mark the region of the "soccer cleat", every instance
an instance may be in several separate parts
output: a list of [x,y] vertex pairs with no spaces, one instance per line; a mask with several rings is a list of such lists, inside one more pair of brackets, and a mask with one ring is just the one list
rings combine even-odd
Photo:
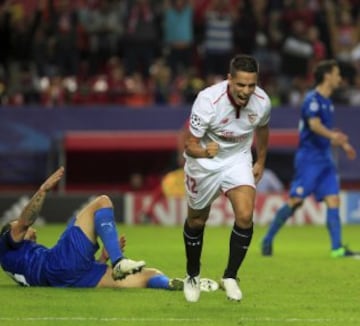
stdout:
[[272,256],[273,252],[272,249],[272,243],[268,241],[263,240],[261,246],[261,251],[263,256]]
[[169,289],[171,290],[178,291],[183,290],[184,286],[184,280],[179,278],[173,278],[169,280]]
[[349,258],[360,259],[360,253],[358,252],[354,252],[350,250],[346,247],[341,247],[337,249],[331,251],[331,257],[334,258],[338,258],[347,257]]
[[146,265],[144,261],[134,261],[130,259],[124,258],[123,258],[113,267],[112,276],[114,280],[120,280],[131,274],[134,274],[140,272],[142,268]]
[[188,302],[196,302],[199,300],[200,296],[200,278],[199,276],[195,276],[193,277],[187,276],[184,281],[184,287],[183,291],[185,297]]
[[239,301],[242,299],[242,293],[238,285],[238,281],[236,279],[232,278],[222,278],[221,281],[221,288],[225,290],[228,300]]
[[[203,292],[212,292],[218,290],[219,286],[217,282],[211,279],[205,278],[200,278],[200,291]],[[184,280],[179,278],[173,278],[169,280],[169,289],[172,290],[178,291],[179,290],[183,290],[184,286]]]
[[211,279],[205,278],[200,278],[200,291],[205,292],[211,292],[216,291],[219,287],[219,283]]

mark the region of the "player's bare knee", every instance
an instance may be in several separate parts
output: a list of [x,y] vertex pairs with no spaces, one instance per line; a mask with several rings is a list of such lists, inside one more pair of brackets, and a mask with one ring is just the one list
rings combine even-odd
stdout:
[[252,212],[248,214],[242,214],[238,216],[235,217],[235,222],[239,227],[246,228],[250,228],[253,223],[253,216]]
[[106,195],[100,195],[95,199],[96,205],[99,207],[97,208],[112,207],[113,205],[111,199]]
[[210,207],[208,207],[198,210],[193,209],[189,207],[188,206],[188,211],[187,224],[192,228],[200,228],[204,227],[209,216]]

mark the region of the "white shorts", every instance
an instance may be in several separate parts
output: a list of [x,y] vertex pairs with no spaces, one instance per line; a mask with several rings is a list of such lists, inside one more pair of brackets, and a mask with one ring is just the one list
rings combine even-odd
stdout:
[[185,169],[185,183],[187,202],[190,207],[194,209],[202,209],[210,205],[222,192],[226,194],[230,190],[239,186],[245,185],[255,187],[255,181],[252,169],[252,159],[247,160],[242,160],[230,166],[226,166],[224,169],[215,172],[204,169],[200,166],[195,164],[185,164],[184,171]]

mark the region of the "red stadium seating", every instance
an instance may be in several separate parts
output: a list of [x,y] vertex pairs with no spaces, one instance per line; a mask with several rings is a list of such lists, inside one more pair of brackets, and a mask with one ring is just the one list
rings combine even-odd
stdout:
[[[88,188],[90,183],[109,184],[126,184],[131,174],[136,173],[160,175],[170,169],[176,155],[178,138],[178,131],[67,131],[64,136],[59,156],[61,165],[66,165],[67,171],[66,179],[62,185],[63,190],[75,185],[82,185]],[[269,145],[269,151],[284,151],[293,152],[297,146],[298,138],[297,129],[273,129],[270,134]]]

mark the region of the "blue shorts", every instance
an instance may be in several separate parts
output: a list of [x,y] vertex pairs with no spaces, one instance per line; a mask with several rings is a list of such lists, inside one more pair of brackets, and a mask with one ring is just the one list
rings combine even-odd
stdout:
[[306,197],[312,194],[314,195],[317,201],[322,201],[326,196],[333,195],[338,195],[340,189],[335,164],[330,160],[321,160],[315,162],[309,158],[305,158],[301,155],[297,155],[295,159],[295,176],[292,182],[290,190],[290,196],[304,199]]
[[44,266],[43,272],[49,286],[60,287],[95,287],[99,282],[105,273],[107,268],[106,264],[96,262],[95,257],[96,252],[99,248],[98,244],[93,244],[82,231],[80,227],[74,225],[72,220],[55,246],[51,248]]

